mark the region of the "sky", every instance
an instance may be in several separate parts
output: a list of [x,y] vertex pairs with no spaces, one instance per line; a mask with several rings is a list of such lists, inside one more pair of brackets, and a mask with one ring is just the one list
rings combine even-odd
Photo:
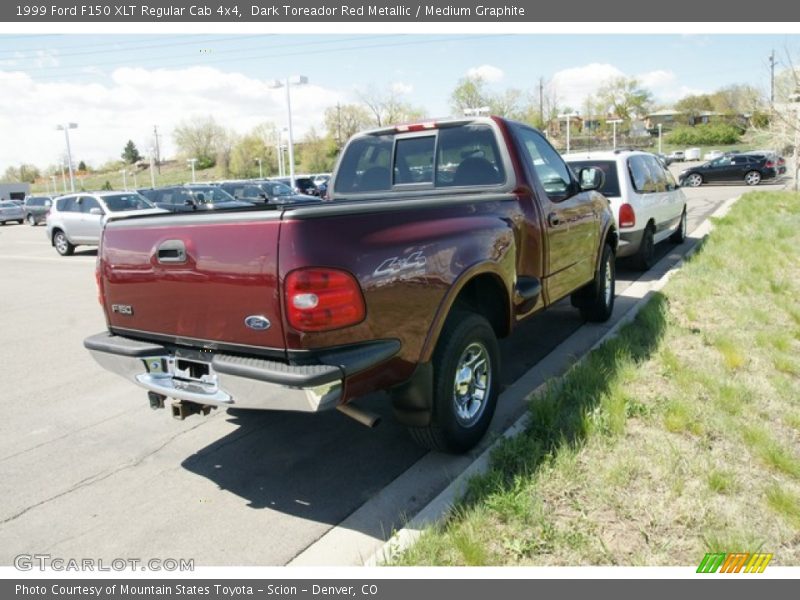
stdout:
[[313,127],[321,131],[324,109],[337,104],[357,101],[359,92],[393,90],[409,103],[424,108],[429,117],[449,115],[449,96],[461,77],[479,73],[493,92],[513,88],[534,92],[540,77],[552,81],[562,104],[576,109],[605,82],[617,76],[634,76],[653,93],[657,103],[667,105],[688,94],[711,92],[726,85],[745,83],[769,92],[769,54],[775,50],[778,70],[788,67],[787,51],[797,56],[800,46],[800,34],[599,35],[537,34],[482,35],[463,33],[416,35],[384,33],[334,35],[321,30],[310,34],[274,35],[254,34],[146,34],[124,35],[68,34],[28,35],[0,34],[0,174],[13,164],[32,163],[43,169],[58,162],[65,153],[64,133],[55,129],[56,124],[74,122],[79,126],[69,132],[73,158],[95,167],[118,158],[130,138],[144,155],[152,144],[154,126],[158,126],[162,156],[170,157],[176,152],[171,133],[176,125],[195,116],[212,115],[219,124],[243,134],[264,121],[286,127],[286,91],[272,86],[273,80],[293,75],[308,76],[309,84],[291,88],[293,125],[296,139]]

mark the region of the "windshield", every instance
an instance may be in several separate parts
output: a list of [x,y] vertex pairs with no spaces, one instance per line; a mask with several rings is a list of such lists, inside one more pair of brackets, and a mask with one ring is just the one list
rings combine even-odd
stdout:
[[288,185],[278,182],[271,182],[262,184],[262,189],[265,189],[270,196],[288,196],[295,195],[293,191]]
[[201,187],[195,187],[187,188],[186,190],[197,204],[219,204],[229,202],[234,202],[235,200],[232,196],[220,188],[213,186],[205,186]]
[[137,193],[130,193],[128,194],[123,194],[103,196],[103,200],[109,210],[113,212],[120,212],[156,208],[151,202],[141,195]]

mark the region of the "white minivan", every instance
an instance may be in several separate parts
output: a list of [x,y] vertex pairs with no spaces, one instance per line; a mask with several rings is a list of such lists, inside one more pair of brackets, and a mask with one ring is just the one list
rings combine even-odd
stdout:
[[584,167],[593,167],[601,170],[605,177],[600,190],[609,200],[617,222],[620,239],[617,258],[630,257],[634,265],[641,270],[649,269],[655,261],[654,245],[669,238],[673,243],[681,243],[685,239],[687,226],[686,199],[684,193],[671,174],[653,154],[641,151],[617,150],[565,155],[564,158],[577,174]]

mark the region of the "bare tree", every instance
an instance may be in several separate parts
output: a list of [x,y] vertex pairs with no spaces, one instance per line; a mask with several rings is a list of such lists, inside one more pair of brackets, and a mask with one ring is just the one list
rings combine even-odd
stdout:
[[424,118],[425,113],[423,109],[415,107],[408,103],[402,101],[397,93],[391,90],[380,92],[371,88],[366,91],[359,93],[359,98],[369,111],[376,126],[380,127],[391,124],[405,122]]
[[190,121],[185,121],[178,125],[173,132],[174,141],[180,152],[187,158],[198,158],[198,168],[206,168],[214,165],[218,149],[218,145],[226,134],[224,128],[217,123],[212,116],[197,117]]

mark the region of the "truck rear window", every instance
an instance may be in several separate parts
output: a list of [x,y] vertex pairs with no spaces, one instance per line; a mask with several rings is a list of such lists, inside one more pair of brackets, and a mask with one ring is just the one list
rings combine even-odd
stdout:
[[620,197],[621,194],[617,172],[617,165],[615,161],[607,161],[599,160],[595,161],[589,160],[584,161],[570,161],[568,164],[576,174],[583,168],[592,167],[600,169],[604,174],[604,182],[599,190],[605,197]]
[[340,163],[335,183],[335,193],[342,194],[388,191],[397,185],[421,184],[438,187],[479,186],[499,185],[505,181],[505,171],[493,130],[485,124],[470,124],[462,126],[443,128],[422,136],[398,136],[390,134],[363,137],[351,141]]

